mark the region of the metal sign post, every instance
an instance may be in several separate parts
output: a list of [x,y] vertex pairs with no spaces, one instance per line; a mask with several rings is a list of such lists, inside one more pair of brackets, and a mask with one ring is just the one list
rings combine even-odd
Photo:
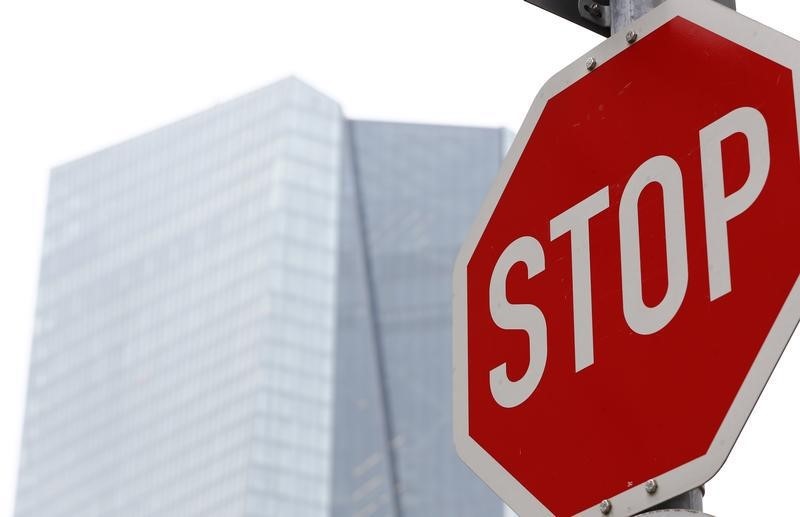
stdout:
[[[611,33],[612,35],[627,29],[631,23],[661,4],[665,0],[610,0],[609,16]],[[648,515],[653,510],[660,510],[673,509],[703,511],[704,488],[696,488],[665,502],[647,512]],[[735,0],[716,0],[719,2],[735,10]],[[631,34],[628,39],[636,38],[635,34]]]
[[[638,516],[641,517],[648,517],[658,515],[663,511],[676,510],[687,510],[703,512],[703,500],[704,488],[696,488],[680,495],[646,511]],[[673,517],[679,517],[674,514],[669,514]]]
[[[617,33],[625,29],[634,21],[647,13],[651,10],[664,2],[666,0],[610,0],[610,24],[611,34]],[[735,0],[716,0],[717,2],[735,10]]]

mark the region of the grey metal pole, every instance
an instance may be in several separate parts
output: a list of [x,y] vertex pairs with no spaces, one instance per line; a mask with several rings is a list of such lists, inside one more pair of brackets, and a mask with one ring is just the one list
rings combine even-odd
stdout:
[[[667,0],[610,0],[611,16],[611,33],[614,34],[623,30],[628,27],[631,23],[662,3]],[[735,10],[735,0],[716,0],[717,2]]]
[[664,510],[660,510],[649,512],[647,514],[643,514],[639,517],[714,517],[710,515],[705,513],[689,510],[682,510],[666,509]]
[[628,27],[634,21],[639,18],[665,1],[666,0],[610,0],[611,16],[611,31],[612,35],[617,33]]
[[[626,30],[630,24],[667,0],[610,0],[611,31],[612,35]],[[655,511],[671,509],[703,511],[703,503],[704,488],[700,487],[689,491],[654,507],[639,515],[645,517]],[[735,10],[735,0],[717,0],[715,1]]]
[[654,507],[647,510],[643,513],[638,514],[639,517],[647,517],[651,515],[659,515],[652,513],[663,510],[684,510],[703,511],[703,500],[704,488],[696,488],[676,497],[666,501]]

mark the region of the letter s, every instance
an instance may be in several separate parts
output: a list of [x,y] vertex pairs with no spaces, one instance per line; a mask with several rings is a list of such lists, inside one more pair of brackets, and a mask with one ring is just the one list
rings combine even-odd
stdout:
[[544,252],[539,242],[534,237],[522,237],[510,244],[498,259],[492,274],[490,284],[490,311],[493,321],[501,328],[507,330],[523,330],[527,333],[529,342],[529,365],[523,377],[516,381],[509,380],[506,362],[490,371],[490,385],[492,394],[497,403],[506,408],[513,408],[520,405],[530,397],[538,385],[544,372],[547,356],[547,327],[545,318],[538,306],[527,304],[510,304],[507,298],[506,287],[507,276],[514,265],[521,262],[527,266],[527,274],[529,279],[545,270]]

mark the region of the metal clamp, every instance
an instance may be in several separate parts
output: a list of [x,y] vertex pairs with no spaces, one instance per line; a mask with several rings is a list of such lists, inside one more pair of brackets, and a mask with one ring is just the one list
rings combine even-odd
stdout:
[[581,17],[600,27],[608,28],[611,27],[611,9],[609,5],[600,2],[596,0],[578,0],[578,9]]

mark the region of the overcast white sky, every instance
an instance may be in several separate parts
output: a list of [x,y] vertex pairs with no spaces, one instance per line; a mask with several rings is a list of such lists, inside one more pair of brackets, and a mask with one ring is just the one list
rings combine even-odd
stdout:
[[[55,1],[0,1],[0,517],[11,516],[16,475],[48,173],[51,167],[164,124],[294,73],[340,101],[349,117],[510,127],[516,131],[541,84],[550,76],[600,42],[601,38],[517,0],[331,0],[191,1],[151,0],[123,1]],[[721,517],[798,514],[793,506],[800,458],[800,405],[800,342],[791,344],[725,468],[708,486],[706,510]],[[799,38],[800,18],[786,11],[789,1],[739,0],[739,12]],[[686,404],[703,404],[702,394]]]

